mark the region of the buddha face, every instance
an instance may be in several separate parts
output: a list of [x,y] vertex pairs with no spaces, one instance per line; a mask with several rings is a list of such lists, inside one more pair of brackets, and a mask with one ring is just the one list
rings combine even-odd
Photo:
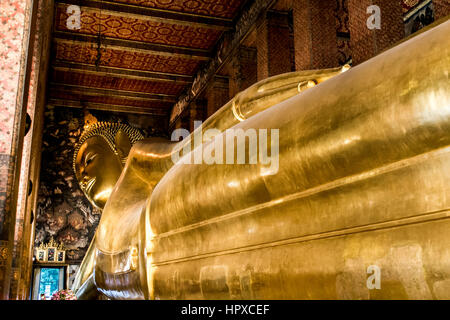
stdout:
[[115,154],[104,138],[100,136],[93,136],[85,141],[82,145],[76,157],[75,168],[75,172],[81,188],[90,202],[99,209],[103,209],[113,189],[121,174],[123,167],[121,162],[119,156]]

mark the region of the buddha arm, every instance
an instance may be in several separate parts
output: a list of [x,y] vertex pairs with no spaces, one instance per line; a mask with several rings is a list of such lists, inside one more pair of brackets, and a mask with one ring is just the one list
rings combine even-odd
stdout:
[[88,279],[92,275],[93,271],[95,255],[95,235],[91,242],[84,258],[78,270],[71,288],[78,296],[85,293],[84,291],[78,294],[78,291]]

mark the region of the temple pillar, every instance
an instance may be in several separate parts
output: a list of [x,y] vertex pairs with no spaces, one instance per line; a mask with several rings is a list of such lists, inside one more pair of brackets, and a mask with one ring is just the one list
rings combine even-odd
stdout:
[[206,115],[207,103],[205,99],[197,99],[197,100],[193,102],[190,104],[189,113],[189,125],[188,129],[192,132],[194,131],[195,127],[195,121],[202,121],[202,122],[206,119]]
[[338,58],[338,48],[336,32],[336,21],[335,14],[336,0],[323,0],[319,1],[313,0],[295,0],[293,4],[294,35],[295,57],[296,71],[336,67],[339,65]]
[[[403,14],[401,0],[349,0],[348,4],[349,18],[350,37],[352,52],[353,65],[359,64],[369,59],[392,46],[404,37],[404,32]],[[381,28],[370,30],[367,25],[367,21],[372,14],[367,12],[368,7],[372,5],[376,5],[380,8],[381,16]]]
[[434,0],[432,1],[434,9],[435,20],[445,17],[450,14],[450,5],[449,0]]
[[256,41],[257,53],[257,81],[260,81],[272,76],[293,71],[292,69],[291,52],[291,40],[289,22],[289,16],[287,12],[269,11],[259,22],[257,28],[257,37]]
[[183,114],[184,115],[182,115],[176,119],[173,126],[173,130],[178,129],[189,129],[189,120],[187,116]]
[[243,46],[240,46],[236,51],[231,60],[231,67],[229,83],[229,98],[233,98],[237,94],[257,82],[257,53],[256,48]]
[[20,238],[16,234],[17,203],[20,181],[20,173],[22,161],[22,152],[26,122],[26,114],[30,84],[38,1],[24,0],[5,0],[0,3],[0,11],[2,23],[0,23],[0,56],[5,58],[0,60],[0,71],[7,76],[0,81],[0,167],[0,299],[9,299],[11,283],[19,279],[19,273],[13,267],[13,253],[20,253],[20,242],[14,240]]
[[206,92],[206,99],[207,103],[206,110],[206,118],[208,118],[229,101],[229,80],[227,77],[223,77],[215,76],[211,83]]

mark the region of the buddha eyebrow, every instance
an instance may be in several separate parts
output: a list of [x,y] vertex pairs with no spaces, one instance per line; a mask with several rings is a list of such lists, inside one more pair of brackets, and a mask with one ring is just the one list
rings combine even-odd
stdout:
[[95,158],[98,155],[96,154],[98,153],[94,152],[91,151],[87,153],[84,158],[83,161],[85,164],[86,166],[86,162],[91,159]]
[[88,153],[83,153],[82,160],[82,164],[83,162],[85,166],[86,164],[87,159],[90,157],[90,156],[92,152],[86,152]]

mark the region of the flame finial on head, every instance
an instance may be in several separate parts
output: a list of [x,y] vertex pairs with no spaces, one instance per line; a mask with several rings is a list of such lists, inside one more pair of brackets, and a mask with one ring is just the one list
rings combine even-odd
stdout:
[[98,122],[97,118],[90,113],[86,108],[84,111],[84,130],[86,131],[92,125]]

